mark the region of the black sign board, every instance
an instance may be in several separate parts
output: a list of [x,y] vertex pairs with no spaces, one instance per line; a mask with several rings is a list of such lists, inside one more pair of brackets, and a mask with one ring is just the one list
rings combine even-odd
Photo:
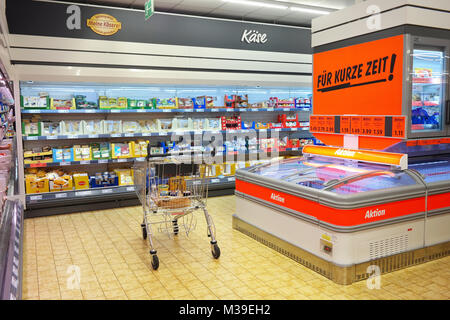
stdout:
[[[238,49],[277,52],[311,54],[311,33],[310,29],[218,19],[214,19],[163,13],[156,13],[146,22],[144,11],[66,3],[33,1],[29,0],[7,0],[6,13],[10,33],[28,35],[85,39],[124,41],[131,42],[204,47]],[[106,30],[93,30],[102,23],[106,25]]]

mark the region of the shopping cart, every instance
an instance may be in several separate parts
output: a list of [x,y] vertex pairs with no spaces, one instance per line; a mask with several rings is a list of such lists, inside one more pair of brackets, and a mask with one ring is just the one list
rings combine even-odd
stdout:
[[153,241],[154,231],[167,234],[170,238],[183,231],[188,235],[196,226],[195,212],[203,211],[207,226],[207,234],[210,239],[212,256],[217,260],[220,255],[220,249],[217,243],[215,226],[212,218],[205,207],[208,195],[208,178],[211,167],[205,164],[185,163],[181,157],[148,157],[145,162],[136,162],[133,167],[136,190],[143,207],[143,221],[141,225],[143,238],[149,240],[152,269],[157,270],[159,266],[159,259]]

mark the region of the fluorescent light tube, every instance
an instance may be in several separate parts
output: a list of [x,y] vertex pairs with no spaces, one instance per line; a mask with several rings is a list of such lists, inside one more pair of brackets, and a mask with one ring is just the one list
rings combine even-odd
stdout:
[[270,8],[277,9],[287,9],[288,7],[283,5],[269,4],[269,3],[253,1],[243,0],[223,0],[221,1],[232,3],[240,4],[245,5],[249,5],[253,6]]
[[317,14],[328,14],[331,12],[327,11],[313,9],[310,9],[298,7],[290,7],[290,10],[295,11],[310,13]]

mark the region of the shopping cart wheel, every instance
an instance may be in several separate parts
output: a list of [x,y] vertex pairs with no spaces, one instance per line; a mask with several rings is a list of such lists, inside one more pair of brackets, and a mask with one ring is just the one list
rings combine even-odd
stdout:
[[146,224],[142,224],[141,226],[142,230],[142,236],[145,241],[147,238],[147,231],[145,225]]
[[212,256],[216,259],[218,259],[219,258],[221,253],[220,250],[220,249],[216,242],[215,244],[212,245]]
[[174,234],[177,235],[179,231],[178,223],[177,220],[174,220],[172,221]]
[[155,254],[153,255],[152,256],[152,261],[151,263],[153,270],[157,270],[159,266],[159,259],[157,255]]

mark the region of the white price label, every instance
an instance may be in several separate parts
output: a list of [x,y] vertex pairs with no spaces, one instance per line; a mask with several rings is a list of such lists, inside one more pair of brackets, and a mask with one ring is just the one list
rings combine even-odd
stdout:
[[239,108],[240,113],[241,112],[244,112],[248,110],[244,108]]
[[234,112],[234,109],[228,108],[227,107],[226,112]]
[[136,161],[144,161],[147,159],[144,157],[139,157],[141,158],[136,158]]
[[71,162],[63,162],[65,161],[59,163],[61,164],[59,165],[64,166],[71,165]]
[[[137,112],[139,113],[143,113],[146,111],[143,109],[137,109],[136,113]],[[111,190],[110,188],[109,190]]]
[[126,162],[129,160],[125,159],[118,159],[117,162]]
[[217,112],[220,110],[216,108],[214,108],[210,110],[212,111],[210,112]]
[[56,193],[55,196],[55,198],[66,198],[67,197],[67,193]]
[[290,150],[294,151],[298,151],[298,148],[293,148]]
[[297,131],[299,129],[297,128],[291,128],[291,131]]
[[275,130],[274,128],[274,131],[279,132],[282,130],[280,128],[276,128]]
[[163,109],[163,112],[168,113],[172,112],[171,111],[170,109]]
[[25,140],[38,140],[38,137],[36,136],[30,136],[25,138],[27,139]]
[[59,138],[56,136],[47,136],[47,140],[55,140]]
[[113,113],[120,113],[120,110],[115,109],[111,109],[110,112]]
[[202,109],[196,109],[196,112],[203,112],[206,110]]
[[124,135],[126,136],[124,137],[134,137],[134,134],[130,133],[128,133]]
[[230,177],[226,180],[231,181],[235,181],[235,177]]
[[128,187],[127,186],[126,191],[130,191],[128,192],[132,191],[135,191],[135,187]]
[[88,109],[89,110],[85,110],[85,113],[96,113],[96,110],[92,110]]
[[211,179],[211,183],[219,183],[220,181],[220,179]]
[[267,111],[274,111],[274,108],[267,108]]
[[58,110],[57,113],[69,113],[69,110]]
[[250,131],[248,130],[241,130],[242,133],[246,133]]
[[290,109],[288,108],[283,108],[283,111],[290,111]]
[[256,111],[260,111],[256,108],[253,108],[250,110],[255,112]]
[[120,137],[123,135],[119,134],[111,134],[111,137],[114,137],[112,138],[116,137]]
[[98,160],[98,163],[103,164],[110,162],[107,160]]
[[75,192],[75,196],[78,196],[76,197],[81,196],[79,197],[84,196],[91,195],[92,193],[92,191],[82,191],[80,192]]
[[30,200],[34,201],[38,200],[42,200],[42,195],[38,195],[36,196],[30,196]]
[[100,192],[103,194],[113,193],[113,189],[105,189]]
[[81,166],[82,165],[91,164],[91,161],[80,161]]
[[87,138],[97,138],[100,136],[96,134],[91,134],[87,136],[89,137]]
[[159,136],[164,136],[168,134],[164,132],[159,132]]
[[220,134],[220,131],[212,131],[209,133],[214,134]]
[[70,139],[78,139],[78,136],[76,135],[68,135],[67,138]]

